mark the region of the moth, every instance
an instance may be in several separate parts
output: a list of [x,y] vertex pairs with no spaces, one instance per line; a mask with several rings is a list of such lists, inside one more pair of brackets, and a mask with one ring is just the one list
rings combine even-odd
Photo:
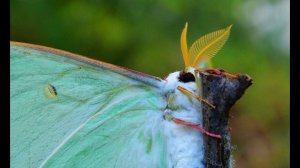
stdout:
[[145,74],[110,64],[98,61],[65,51],[36,45],[17,42],[11,42],[10,53],[10,107],[11,111],[10,118],[10,166],[16,168],[73,167],[84,168],[88,167],[107,168],[115,167],[120,168],[197,168],[204,167],[203,136],[210,136],[216,138],[222,138],[221,136],[206,131],[201,127],[202,121],[202,106],[209,106],[214,109],[214,103],[201,99],[201,82],[199,78],[199,70],[209,64],[211,58],[222,48],[230,34],[231,26],[205,35],[194,42],[188,51],[186,40],[187,28],[187,22],[181,34],[181,48],[185,66],[183,70],[171,73],[164,79]]

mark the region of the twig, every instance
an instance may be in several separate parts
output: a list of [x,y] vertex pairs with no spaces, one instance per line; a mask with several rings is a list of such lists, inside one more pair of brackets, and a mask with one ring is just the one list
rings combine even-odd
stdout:
[[229,168],[231,163],[230,164],[231,156],[231,136],[228,128],[229,110],[239,98],[243,95],[245,91],[252,83],[252,79],[247,75],[238,75],[237,78],[230,78],[223,75],[219,75],[213,74],[206,72],[200,72],[200,76],[202,83],[202,97],[209,102],[213,103],[217,107],[214,109],[203,105],[203,126],[205,130],[212,133],[221,135],[223,139],[217,139],[209,136],[205,136],[205,163],[207,168]]

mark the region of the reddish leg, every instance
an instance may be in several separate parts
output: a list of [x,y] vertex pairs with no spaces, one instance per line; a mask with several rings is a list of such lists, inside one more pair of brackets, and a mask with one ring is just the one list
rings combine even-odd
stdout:
[[172,120],[173,121],[177,124],[179,124],[187,126],[194,128],[198,130],[204,134],[208,135],[208,136],[221,139],[222,138],[221,135],[211,133],[202,128],[197,124],[192,123],[182,120],[178,119],[173,117]]

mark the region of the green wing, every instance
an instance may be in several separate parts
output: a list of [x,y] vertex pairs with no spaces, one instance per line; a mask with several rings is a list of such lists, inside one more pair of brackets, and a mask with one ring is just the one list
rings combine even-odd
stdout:
[[128,168],[141,167],[164,167],[165,163],[161,124],[163,119],[162,115],[166,102],[160,93],[160,89],[164,83],[161,79],[93,60],[73,54],[54,49],[33,45],[11,42],[10,71],[11,82],[10,87],[11,116],[10,123],[10,151],[11,167],[80,167],[84,168],[89,167],[105,168],[116,167]]

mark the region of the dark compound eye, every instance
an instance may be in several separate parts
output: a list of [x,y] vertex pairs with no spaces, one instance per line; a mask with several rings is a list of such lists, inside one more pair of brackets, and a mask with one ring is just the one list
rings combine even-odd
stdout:
[[195,78],[193,74],[189,72],[187,72],[181,71],[179,77],[178,78],[180,82],[186,83],[191,82],[195,82]]

